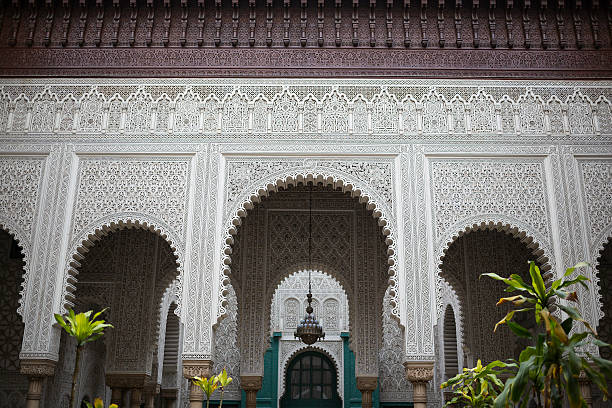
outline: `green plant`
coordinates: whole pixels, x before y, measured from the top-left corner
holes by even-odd
[[[208,408],[209,406],[211,396],[217,388],[221,388],[221,396],[219,408],[221,408],[223,403],[223,399],[224,389],[234,380],[228,376],[225,367],[219,375],[214,375],[209,378],[203,377],[193,377],[192,381],[196,385],[200,387],[207,397],[207,403],[206,407]]]
[[[87,407],[90,408],[104,408],[104,406],[103,402],[100,398],[96,398],[93,405],[91,403],[87,402],[86,403]],[[118,405],[114,404],[112,404],[107,407],[109,408],[118,408]]]
[[[112,328],[113,326],[98,318],[98,317],[107,310],[105,309],[91,316],[92,311],[77,314],[71,309],[66,317],[59,314],[54,314],[56,320],[69,336],[73,337],[76,341],[76,350],[75,367],[73,372],[70,402],[70,408],[74,408],[74,401],[76,394],[76,385],[79,372],[80,359],[84,345],[89,342],[95,341],[103,335],[106,328]]]
[[[445,407],[457,404],[468,407],[477,408],[486,408],[493,407],[494,400],[504,387],[504,383],[496,376],[503,372],[509,372],[504,369],[510,365],[497,360],[483,366],[479,359],[475,368],[464,368],[462,372],[440,385],[442,389],[450,387],[453,392],[454,396],[451,400],[446,403]]]
[[[223,402],[223,398],[225,387],[227,387],[233,380],[232,378],[227,375],[227,372],[225,368],[224,368],[221,373],[220,372],[217,376],[219,387],[221,390],[221,398],[219,408],[222,408]]]
[[[200,387],[207,397],[207,402],[206,407],[209,408],[210,398],[218,386],[218,380],[217,376],[211,376],[210,378],[202,377],[197,377],[197,376],[192,379],[193,383]]]
[[[588,265],[584,262],[567,269],[563,277],[554,281],[547,289],[539,268],[531,261],[529,269],[531,284],[526,283],[519,275],[513,274],[508,278],[501,277],[494,273],[483,274],[494,279],[502,281],[508,285],[506,292],[518,291],[522,294],[500,299],[498,304],[510,303],[518,308],[510,311],[495,327],[505,323],[518,336],[530,339],[534,344],[521,352],[518,363],[518,370],[515,376],[506,381],[504,389],[495,400],[494,408],[508,407],[512,403],[518,403],[520,407],[525,407],[531,398],[542,408],[562,408],[566,396],[571,408],[581,408],[587,406],[581,394],[578,379],[582,371],[603,393],[606,399],[608,395],[606,378],[612,378],[612,362],[601,358],[584,351],[589,342],[599,347],[609,347],[609,345],[597,339],[597,334],[590,324],[583,319],[577,309],[569,304],[578,302],[577,292],[568,290],[572,285],[579,284],[589,289],[585,282],[589,279],[582,275],[570,278],[576,269]],[[511,320],[515,314],[532,311],[536,324],[532,331]],[[561,322],[552,314],[550,308],[559,298],[566,304],[556,304],[568,317]],[[575,322],[581,322],[588,330],[583,332],[574,327]]]

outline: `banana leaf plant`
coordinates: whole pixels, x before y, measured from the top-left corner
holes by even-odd
[[[82,351],[85,344],[96,340],[103,335],[106,328],[112,328],[112,324],[108,324],[102,319],[97,318],[108,309],[104,309],[92,316],[93,311],[89,311],[77,314],[71,309],[66,317],[59,314],[53,314],[59,325],[65,330],[68,335],[76,340],[76,352],[75,365],[73,373],[69,408],[74,408],[74,404],[76,395],[76,387]]]
[[[578,284],[588,289],[586,282],[590,280],[582,275],[572,277],[575,270],[589,264],[581,263],[567,269],[564,275],[547,287],[539,268],[534,262],[530,262],[529,271],[532,283],[526,283],[517,273],[505,278],[493,273],[482,274],[507,284],[506,292],[520,292],[520,294],[499,299],[498,305],[510,302],[514,307],[495,327],[505,323],[517,336],[530,339],[533,345],[526,348],[520,353],[516,375],[505,382],[504,390],[495,398],[494,408],[503,408],[516,405],[526,407],[530,400],[534,400],[538,408],[562,408],[567,397],[571,408],[583,408],[587,406],[580,391],[579,378],[581,372],[602,391],[605,400],[608,396],[606,378],[612,378],[612,362],[586,351],[589,344],[601,347],[611,346],[597,339],[597,334],[593,327],[583,319],[579,312],[572,304],[579,301],[577,292],[569,288]],[[511,319],[518,313],[532,313],[536,323],[533,329],[528,329]],[[550,307],[555,304],[568,316],[562,321],[552,314]],[[581,331],[581,327],[577,323],[581,323],[587,331]]]
[[[445,404],[445,407],[457,405],[465,407],[478,408],[488,408],[493,407],[494,400],[504,388],[504,383],[498,378],[498,374],[510,372],[507,368],[511,367],[515,367],[515,364],[507,363],[497,360],[483,366],[479,359],[475,368],[464,368],[462,373],[458,374],[440,385],[442,389],[450,387],[453,392],[453,398]]]

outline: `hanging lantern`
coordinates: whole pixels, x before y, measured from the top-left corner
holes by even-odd
[[[307,345],[312,345],[317,341],[325,338],[325,334],[321,325],[314,315],[312,305],[311,307],[312,299],[312,295],[309,288],[309,292],[307,296],[308,306],[306,309],[306,314],[305,318],[301,320],[294,334],[295,337],[298,338]],[[310,276],[309,278],[309,285],[310,287]]]

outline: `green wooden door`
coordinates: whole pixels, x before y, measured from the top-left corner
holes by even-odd
[[[281,399],[281,408],[341,408],[342,404],[337,392],[337,374],[332,362],[324,355],[315,351],[310,351],[297,355],[289,365],[287,372],[286,387],[285,393]]]

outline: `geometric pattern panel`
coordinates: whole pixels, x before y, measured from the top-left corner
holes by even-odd
[[[128,159],[111,158],[107,159],[97,158],[83,158],[79,164],[79,173],[78,196],[75,211],[73,233],[77,234],[93,222],[104,216],[115,213],[140,213],[153,216],[162,221],[181,237],[185,227],[188,183],[190,166],[188,160],[167,158],[159,159],[149,158],[141,160],[132,158]]]
[[[542,161],[509,160],[499,159],[432,159],[431,170],[432,174],[433,206],[435,236],[438,238],[458,222],[471,216],[483,214],[504,214],[523,222],[535,229],[545,237],[549,237],[549,225],[546,204],[544,169]]]
[[[582,176],[584,188],[585,203],[590,230],[589,234],[590,243],[595,244],[594,240],[599,239],[599,235],[605,230],[609,228],[612,223],[612,161],[608,160],[601,160],[585,161],[579,160]]]

